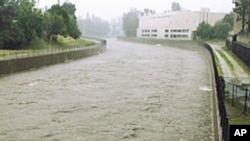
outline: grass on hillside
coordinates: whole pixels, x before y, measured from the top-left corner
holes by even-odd
[[[70,37],[69,36],[65,38],[66,37],[60,36],[57,37],[58,41],[57,45],[60,45],[68,47],[81,46],[87,46],[94,45],[95,43],[91,41],[82,39],[74,39]]]
[[[230,124],[233,125],[239,124],[242,125],[250,124],[250,117],[246,115],[241,111],[235,107],[232,107],[230,103],[230,102],[225,101],[226,110],[228,115],[229,121]],[[222,47],[224,52],[226,52],[233,57],[243,70],[250,75],[250,68],[241,60],[231,51],[227,48],[226,49],[225,44],[223,40],[213,40],[211,41],[207,41],[210,43],[215,44]],[[221,54],[219,54],[223,56],[225,57],[223,58],[226,62],[227,64],[231,64],[231,69],[233,68],[232,65],[232,64],[229,60],[224,54],[221,50]],[[220,65],[217,64],[218,72],[219,70]]]
[[[242,111],[239,111],[236,107],[232,107],[229,103],[225,102],[225,104],[227,111],[228,116],[230,125],[237,125],[235,124],[239,125],[237,124],[243,125],[250,124],[250,117],[245,115]]]
[[[228,66],[232,73],[234,73],[235,68],[234,67],[230,60],[228,58],[223,52],[223,51],[218,50],[218,52],[220,55],[224,60]]]
[[[215,55],[215,59],[217,68],[219,75],[220,76],[224,76],[223,70],[220,62],[219,61],[218,57]]]
[[[45,41],[41,39],[37,39],[32,42],[31,43],[31,44],[24,48],[31,49],[45,49],[50,48],[67,47],[75,47],[82,46],[80,47],[94,45],[95,43],[91,41],[82,39],[74,39],[68,36],[69,37],[58,36],[57,38],[57,42],[45,42]]]

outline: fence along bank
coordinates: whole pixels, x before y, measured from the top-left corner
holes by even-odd
[[[25,56],[21,58],[17,58],[5,60],[0,60],[0,75],[4,75],[19,72],[28,70],[41,67],[55,64],[60,63],[62,63],[68,60],[74,60],[90,56],[95,55],[106,50],[106,40],[96,39],[100,42],[97,45],[88,47],[76,48],[64,51],[61,51],[53,53],[45,53],[41,55],[35,56]]]

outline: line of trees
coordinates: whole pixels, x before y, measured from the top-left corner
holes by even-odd
[[[228,14],[222,19],[223,20],[217,22],[214,26],[212,26],[209,24],[205,22],[202,22],[197,29],[197,33],[196,33],[199,38],[204,39],[225,39],[228,35],[229,32],[233,30],[234,20],[234,14],[232,13]]]
[[[82,35],[89,36],[114,37],[121,36],[123,35],[122,26],[122,21],[121,17],[118,17],[114,19],[111,19],[111,21],[108,21],[92,14],[91,17],[89,13],[87,13],[85,17],[79,17],[78,22],[79,27],[82,33]]]
[[[250,0],[238,0],[235,2],[236,8],[235,6],[234,11],[237,15],[237,21],[241,21],[242,25],[242,28],[241,32],[245,32],[249,33],[250,31]]]
[[[122,27],[124,31],[126,36],[133,37],[135,37],[137,32],[137,28],[139,27],[139,13],[141,12],[136,9],[131,9],[128,13],[124,13],[123,16],[123,18]]]
[[[131,37],[135,37],[137,33],[137,29],[139,26],[139,16],[145,16],[152,15],[156,14],[156,11],[151,9],[146,8],[142,11],[138,10],[134,8],[131,8],[129,12],[123,14],[122,23],[122,27],[124,31],[126,36]]]
[[[35,7],[35,0],[1,0],[0,3],[0,48],[11,49],[15,49],[20,48],[28,44],[34,40],[38,38],[44,39],[46,41],[52,41],[50,40],[56,41],[58,35],[66,36],[70,36],[76,39],[80,37],[81,33],[78,28],[77,21],[75,14],[76,9],[74,4],[70,3],[65,3],[62,5],[55,4],[50,8],[43,11]]]
[[[110,24],[109,22],[105,20],[100,18],[100,17],[94,15],[90,16],[88,12],[83,20],[83,18],[80,18],[78,22],[81,30],[83,33],[83,35],[92,36],[107,36],[110,32]]]

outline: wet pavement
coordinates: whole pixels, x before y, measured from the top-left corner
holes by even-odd
[[[56,65],[27,72],[15,74],[0,78],[0,141],[35,141],[39,140],[60,141],[131,141],[208,141],[213,140],[212,97],[211,70],[206,60],[203,55],[196,52],[161,46],[146,45],[113,40],[109,40],[107,46],[107,51],[102,54],[76,61]]]

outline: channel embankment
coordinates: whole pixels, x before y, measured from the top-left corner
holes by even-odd
[[[76,49],[69,50],[55,53],[45,54],[37,56],[32,56],[20,58],[11,59],[7,60],[0,60],[0,75],[5,75],[13,73],[25,71],[46,66],[65,62],[71,60],[81,59],[82,58],[91,56],[105,51],[106,49],[106,40],[102,40],[98,39],[98,43],[96,45],[88,47],[84,47]]]

